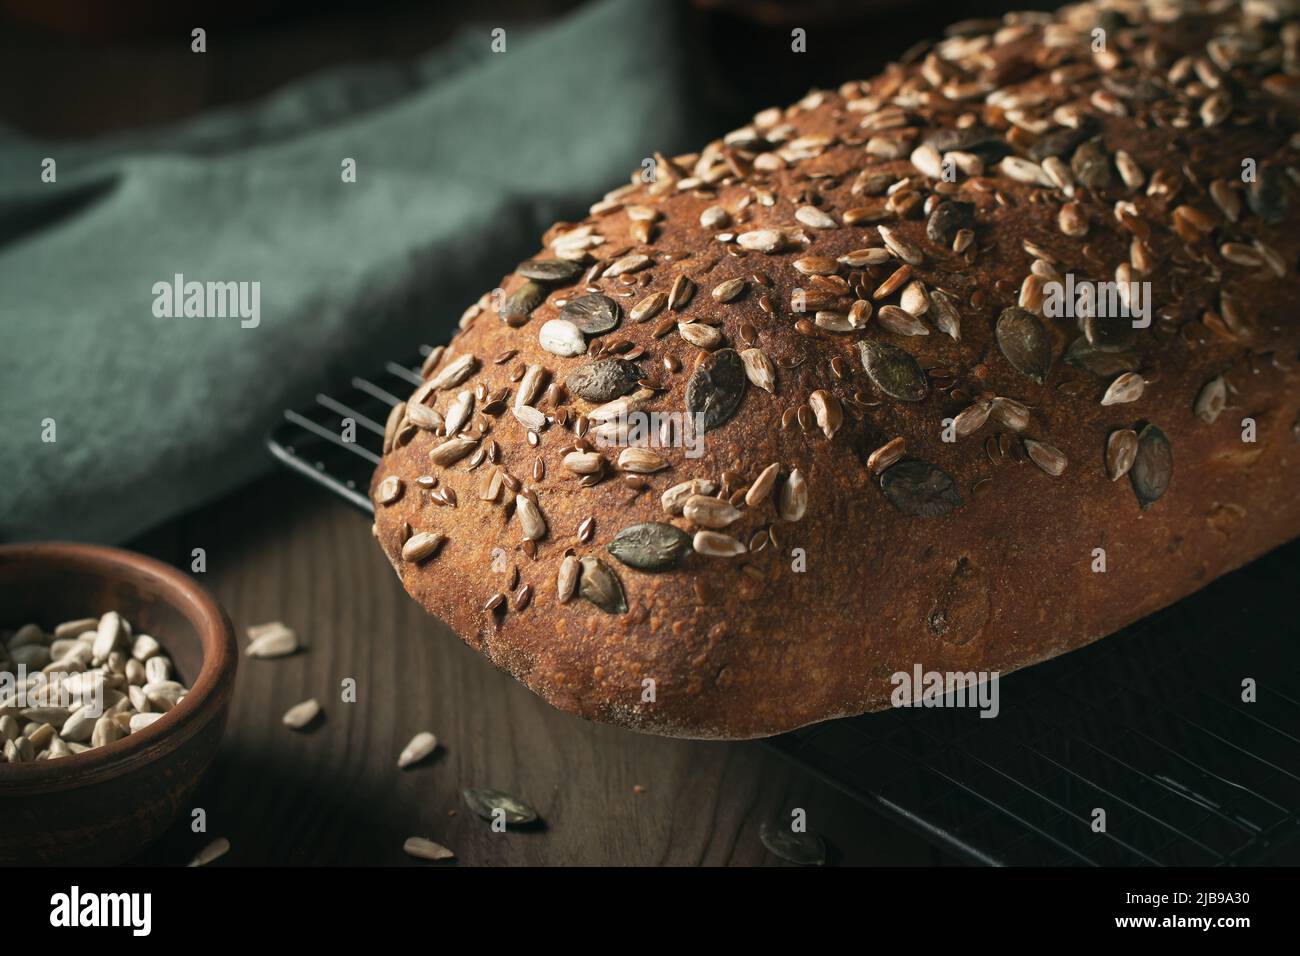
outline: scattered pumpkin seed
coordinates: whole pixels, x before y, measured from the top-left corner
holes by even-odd
[[[963,501],[951,476],[939,467],[920,459],[906,459],[884,470],[880,476],[881,488],[892,505],[905,514],[922,517],[941,517],[961,506]]]
[[[526,278],[540,282],[555,283],[564,283],[576,279],[581,272],[581,267],[577,262],[561,259],[532,259],[521,263],[516,271]]]
[[[915,402],[924,399],[928,391],[928,384],[925,374],[913,356],[897,346],[873,340],[864,340],[857,343],[862,364],[872,382],[888,396],[903,401]]]
[[[523,283],[507,297],[500,311],[500,317],[508,326],[519,327],[526,323],[534,310],[545,301],[547,290],[545,286],[537,281],[530,280]]]
[[[592,361],[573,370],[566,378],[564,384],[569,391],[581,398],[592,403],[604,403],[632,392],[642,376],[640,368],[633,362],[618,357]]]
[[[611,331],[618,326],[621,315],[620,307],[612,298],[599,294],[589,294],[569,300],[561,311],[562,319],[569,322],[587,336],[598,336]]]
[[[738,408],[743,397],[747,379],[742,359],[736,351],[728,348],[711,353],[696,369],[688,383],[686,394],[686,411],[693,416],[703,414],[703,427],[705,431],[719,427],[731,418]]]
[[[1148,424],[1138,435],[1138,445],[1132,468],[1129,475],[1142,510],[1146,510],[1165,494],[1172,476],[1173,460],[1171,445],[1165,433],[1155,425]]]
[[[1015,305],[1003,310],[997,321],[996,336],[1000,349],[1014,369],[1041,385],[1045,382],[1052,360],[1051,341],[1047,331],[1036,315]]]
[[[483,788],[466,788],[461,791],[462,797],[469,809],[482,819],[492,822],[496,820],[499,811],[506,824],[518,826],[533,823],[540,817],[534,808],[509,794],[498,790]]]
[[[610,554],[626,565],[644,571],[662,571],[676,567],[690,550],[690,536],[671,524],[656,522],[648,522],[631,525],[622,529],[606,547]]]
[[[820,866],[826,863],[826,845],[824,839],[817,835],[805,832],[794,832],[786,821],[764,820],[760,826],[760,838],[765,847],[772,853],[781,859],[802,866]]]

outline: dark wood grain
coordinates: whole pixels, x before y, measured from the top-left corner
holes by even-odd
[[[288,474],[276,475],[143,537],[135,546],[188,568],[193,547],[206,549],[207,573],[196,575],[227,608],[240,634],[250,624],[279,619],[296,628],[307,648],[289,659],[242,660],[222,751],[194,800],[207,811],[209,833],[193,834],[183,819],[140,862],[162,864],[182,863],[210,838],[226,835],[233,845],[227,864],[403,864],[402,842],[410,835],[426,836],[452,848],[462,863],[484,865],[706,865],[779,863],[761,845],[757,831],[763,818],[804,807],[812,829],[828,838],[837,863],[932,863],[940,859],[928,847],[757,742],[721,743],[656,738],[586,722],[555,711],[469,649],[407,597],[371,538],[367,519],[323,492]],[[464,808],[458,793],[465,786],[497,787],[536,805],[546,824],[539,830],[498,834]],[[396,768],[397,755],[409,738],[422,729],[436,733],[441,745],[432,760],[403,772]],[[280,724],[285,709],[312,696],[321,701],[325,717],[303,734]],[[344,678],[356,679],[358,702],[342,703],[339,692]]]

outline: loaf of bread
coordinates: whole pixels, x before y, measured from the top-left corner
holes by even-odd
[[[577,222],[554,225],[541,251],[465,312],[452,343],[431,353],[420,388],[392,413],[374,483],[375,535],[409,593],[483,654],[563,711],[648,732],[688,737],[747,738],[888,707],[897,672],[1009,672],[1082,646],[1163,607],[1300,532],[1300,322],[1297,311],[1300,22],[1276,0],[1187,4],[1165,0],[1076,6],[957,25],[880,76],[769,110],[693,155],[657,156]]]

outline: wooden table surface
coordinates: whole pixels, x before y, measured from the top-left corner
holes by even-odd
[[[759,742],[706,742],[658,738],[591,723],[557,712],[469,648],[409,599],[374,543],[366,516],[295,475],[279,473],[145,535],[129,546],[186,568],[193,548],[206,549],[207,571],[197,576],[226,607],[241,636],[248,625],[280,619],[296,630],[307,649],[279,661],[241,658],[230,718],[220,754],[193,801],[207,813],[208,834],[193,834],[186,816],[138,862],[163,865],[183,864],[208,840],[225,835],[232,843],[226,864],[379,865],[414,863],[400,849],[407,836],[425,836],[452,848],[463,865],[778,865],[758,839],[761,820],[804,808],[811,830],[825,836],[837,864],[930,864],[944,861],[934,850]],[[545,820],[541,829],[500,834],[465,809],[458,791],[470,786],[502,789],[534,804]],[[424,729],[437,735],[440,745],[432,760],[399,772],[396,757],[410,737]],[[315,696],[325,715],[307,732],[290,731],[279,720],[288,707]],[[356,680],[356,703],[342,702],[342,681]]]

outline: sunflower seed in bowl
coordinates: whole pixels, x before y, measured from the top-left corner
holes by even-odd
[[[174,665],[154,636],[137,633],[128,620],[114,610],[97,617],[63,622],[47,632],[33,622],[20,625],[8,640],[9,660],[0,667],[0,763],[12,764],[61,759],[98,748],[145,729],[184,699],[190,688],[174,678]],[[48,661],[37,670],[31,663],[38,660]]]

